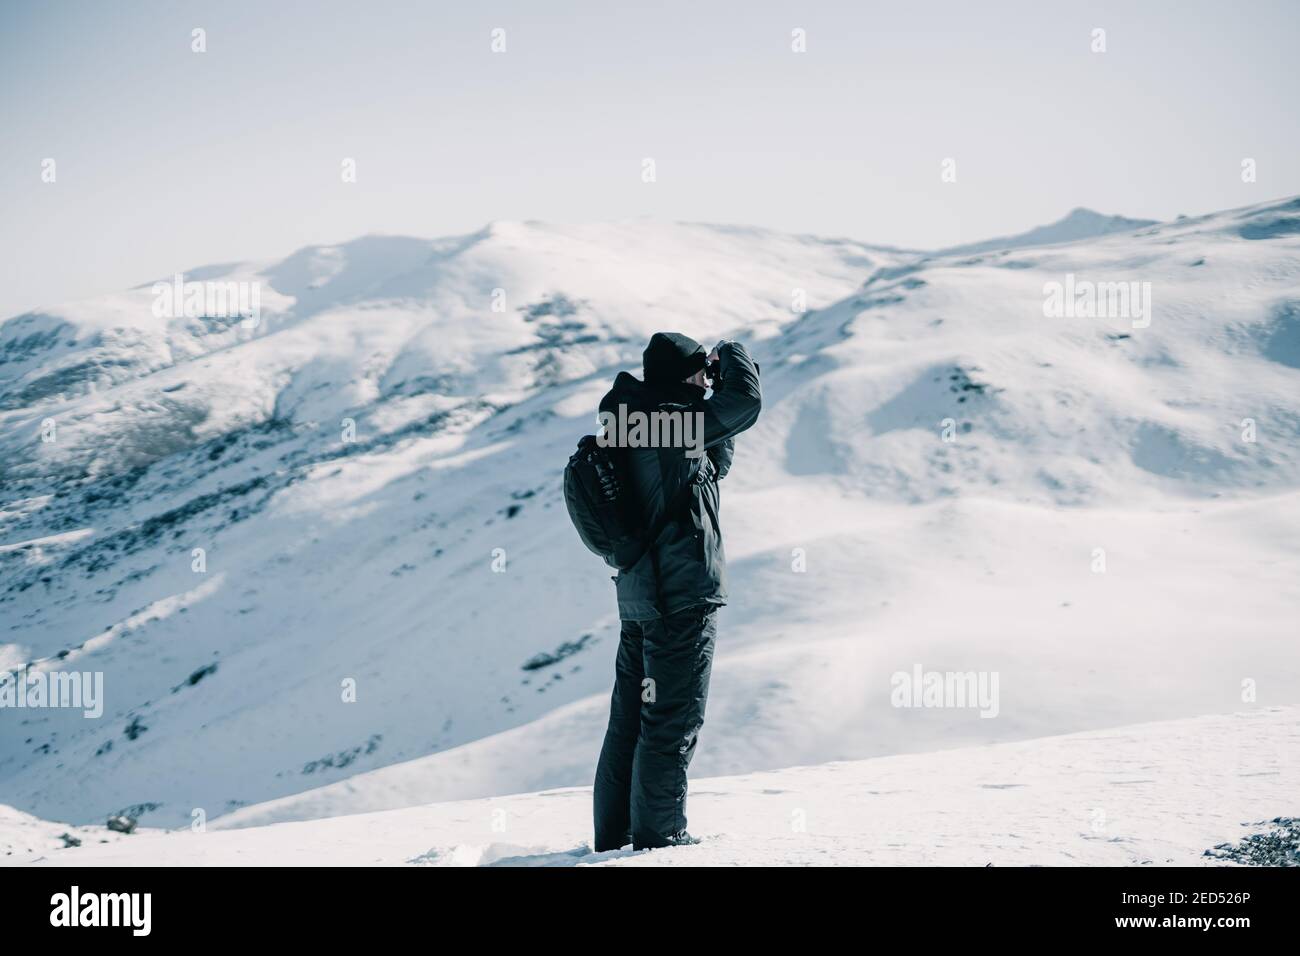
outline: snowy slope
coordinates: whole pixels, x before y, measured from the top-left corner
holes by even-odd
[[[78,826],[43,820],[7,806],[0,806],[0,865],[14,865],[45,856],[52,851],[73,849],[94,844],[111,843],[128,838],[127,834],[109,829],[105,826]]]
[[[596,854],[590,851],[590,789],[568,789],[220,832],[146,831],[109,845],[91,843],[69,850],[48,844],[3,862],[54,865],[505,865],[532,866],[615,865],[1220,865],[1203,851],[1267,829],[1267,821],[1295,810],[1300,784],[1300,718],[1295,710],[1278,708],[1014,743],[696,780],[690,799],[691,829],[705,839],[701,845],[638,853],[627,850]]]
[[[922,255],[744,229],[643,223],[573,227],[498,223],[473,236],[434,241],[378,237],[298,253],[283,262],[216,267],[187,277],[241,276],[265,283],[261,326],[152,318],[149,287],[0,325],[0,570],[0,666],[103,670],[108,704],[100,721],[63,711],[0,712],[0,804],[81,824],[130,807],[150,825],[184,825],[198,807],[220,828],[587,783],[598,747],[617,626],[608,575],[576,541],[559,500],[558,472],[616,369],[635,366],[646,336],[657,328],[748,338],[763,368],[766,411],[741,442],[723,496],[734,600],[725,612],[698,772],[709,775],[1016,739],[1240,708],[1249,681],[1261,706],[1300,702],[1294,619],[1300,602],[1300,201],[1292,200],[1063,245],[984,255]],[[914,667],[999,673],[999,715],[891,707],[890,674]],[[1043,285],[1066,276],[1151,281],[1154,321],[1044,318]],[[58,422],[58,441],[38,441],[44,419]],[[794,290],[806,289],[810,312],[791,312]],[[1258,441],[1241,441],[1241,419],[1257,421]],[[192,571],[192,548],[206,549],[206,572]],[[341,441],[343,418],[356,420],[356,442]],[[504,290],[506,311],[492,312],[493,289]]]

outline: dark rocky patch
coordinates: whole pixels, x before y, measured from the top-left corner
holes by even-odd
[[[130,834],[134,832],[138,821],[133,817],[126,815],[112,815],[108,817],[106,825],[111,830],[125,834]]]
[[[577,641],[561,643],[553,652],[543,652],[535,655],[522,665],[522,669],[526,671],[535,671],[558,663],[584,649],[593,638],[592,633],[582,635]]]
[[[561,318],[576,314],[578,310],[579,304],[572,301],[562,294],[559,294],[524,307],[518,310],[523,313],[525,322],[533,322],[546,317],[557,317]]]
[[[1204,857],[1251,866],[1300,867],[1300,818],[1277,817],[1270,821],[1271,828],[1264,832],[1252,834],[1235,843],[1224,843],[1203,852]],[[1251,826],[1262,826],[1261,822]]]
[[[327,769],[340,769],[348,766],[361,756],[374,754],[379,748],[382,738],[382,734],[373,734],[369,739],[366,744],[358,746],[308,762],[302,769],[301,773],[306,775]]]
[[[186,680],[172,689],[172,693],[175,693],[187,686],[193,686],[197,684],[206,677],[217,672],[218,668],[218,664],[215,662],[193,671]]]

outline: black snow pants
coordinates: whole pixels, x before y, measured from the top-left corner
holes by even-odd
[[[687,768],[693,755],[704,715],[714,649],[717,605],[708,604],[692,607],[655,620],[623,621],[616,663],[616,677],[608,726],[597,769],[594,790],[595,851],[619,849],[630,842],[637,849],[668,846],[686,829]]]

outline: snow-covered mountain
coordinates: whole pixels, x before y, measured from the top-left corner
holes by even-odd
[[[1156,225],[1156,221],[1104,215],[1079,206],[1059,220],[1015,235],[995,238],[947,248],[942,252],[952,255],[967,255],[986,252],[1007,251],[1022,248],[1075,242],[1080,240],[1098,238],[1115,233],[1130,232]]]
[[[1236,709],[1297,702],[1300,672],[1294,629],[1300,585],[1300,200],[1288,200],[1061,245],[979,254],[921,254],[751,229],[644,223],[581,226],[505,223],[444,241],[380,236],[301,251],[280,262],[210,266],[184,278],[257,285],[261,314],[255,326],[227,316],[156,317],[153,286],[17,317],[0,326],[0,619],[0,669],[103,671],[104,717],[65,710],[0,710],[0,805],[81,825],[126,808],[156,827],[189,823],[196,808],[222,828],[581,784],[589,780],[599,746],[618,624],[608,575],[567,525],[558,474],[616,370],[636,367],[645,339],[658,328],[747,339],[763,368],[765,413],[739,445],[723,494],[734,602],[723,614],[710,709],[694,770],[710,775],[1032,737]],[[998,673],[999,713],[891,706],[891,675],[914,668]],[[1046,283],[1149,281],[1151,320],[1044,316]]]

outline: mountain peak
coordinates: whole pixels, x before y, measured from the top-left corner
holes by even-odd
[[[1106,215],[1085,207],[1075,207],[1059,220],[1018,234],[971,243],[939,250],[939,255],[965,255],[1071,242],[1099,237],[1112,233],[1129,231],[1157,224],[1155,220],[1133,219],[1117,215]]]
[[[1086,219],[1103,219],[1122,218],[1118,217],[1107,216],[1089,208],[1080,206],[1072,209],[1063,217],[1057,222],[1062,222]]]

